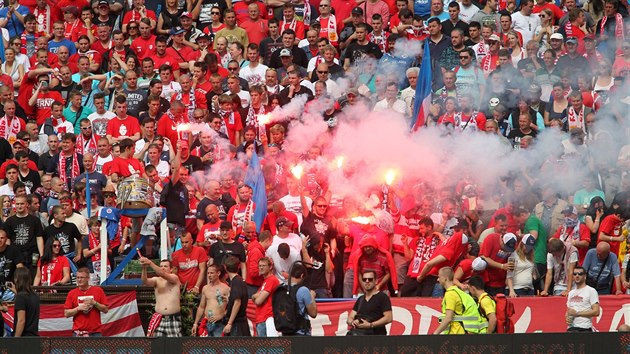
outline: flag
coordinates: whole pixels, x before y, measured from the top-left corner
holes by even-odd
[[[267,202],[265,181],[260,162],[257,154],[253,153],[245,176],[244,183],[248,185],[253,189],[252,200],[256,205],[255,211],[253,216],[253,220],[256,224],[258,233],[260,230],[267,214]]]
[[[102,335],[106,337],[144,337],[145,333],[143,328],[138,309],[135,291],[109,295],[107,297],[109,305],[109,310],[107,314],[101,314],[102,328]],[[64,317],[64,304],[40,305],[39,336],[72,336],[72,331],[73,319]],[[10,307],[8,313],[2,313],[6,323],[13,329],[13,307]]]
[[[412,116],[411,130],[414,131],[425,125],[426,119],[431,101],[432,89],[431,91],[432,83],[432,73],[431,60],[429,46],[429,39],[427,38],[424,45],[424,54],[421,63],[414,101],[414,108]]]

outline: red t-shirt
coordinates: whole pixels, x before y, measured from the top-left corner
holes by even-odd
[[[237,132],[242,131],[243,127],[240,114],[237,112],[233,112],[233,119],[230,119],[230,115],[224,117],[224,121],[227,128],[228,134],[229,139],[231,144],[236,145],[235,136]]]
[[[146,39],[139,37],[134,40],[131,45],[131,49],[133,49],[137,55],[138,58],[141,62],[145,58],[149,56],[155,56],[155,42],[156,36],[152,35],[150,38]]]
[[[601,236],[602,232],[603,233],[609,236],[618,237],[621,235],[622,230],[622,220],[615,215],[609,215],[602,220],[599,230]],[[619,255],[620,241],[607,241],[610,245],[610,252],[614,253],[615,255]],[[598,243],[602,241],[598,235]],[[623,258],[619,259],[623,261]]]
[[[208,92],[212,91],[212,84],[208,81],[207,80],[202,83],[198,83],[195,88],[195,93],[199,93],[205,97],[205,96]],[[206,105],[207,103],[207,98],[206,100]]]
[[[268,36],[268,24],[267,20],[260,19],[256,22],[251,21],[251,19],[247,19],[247,20],[240,24],[239,26],[245,30],[248,35],[248,39],[250,43],[254,43],[259,45],[262,40]],[[235,8],[238,4],[242,2],[240,2],[235,5]]]
[[[126,13],[123,19],[123,25],[127,25],[128,23],[132,21],[139,22],[144,16],[138,11],[134,9],[133,10]],[[156,13],[151,10],[146,9],[146,17],[150,18],[156,21],[157,23],[157,19],[155,14]]]
[[[267,320],[268,318],[273,317],[272,304],[272,296],[274,292],[280,284],[278,278],[273,275],[271,275],[264,279],[263,283],[259,289],[257,293],[259,294],[266,290],[269,294],[269,295],[261,306],[256,306],[255,319],[254,323],[258,324]]]
[[[502,250],[500,244],[500,239],[501,235],[497,233],[494,233],[487,236],[481,246],[479,255],[484,256],[502,264],[507,263],[508,257],[512,254]],[[486,271],[488,274],[488,280],[487,285],[493,287],[504,287],[506,284],[507,271],[487,266]]]
[[[153,59],[155,68],[159,68],[161,65],[166,64],[172,67],[174,71],[179,70],[179,62],[183,61],[171,48],[167,48],[165,55],[160,57],[156,53],[150,57]]]
[[[200,274],[199,265],[201,263],[206,263],[208,260],[208,256],[202,247],[192,246],[192,250],[189,254],[185,254],[183,249],[176,251],[172,254],[172,265],[178,269],[177,274],[182,284],[186,284],[186,290],[192,289],[195,285]]]
[[[157,134],[168,138],[173,146],[175,146],[179,140],[191,140],[190,132],[186,131],[177,132],[177,125],[180,123],[176,123],[165,114],[158,120],[157,129]],[[182,122],[181,117],[178,122]]]
[[[113,118],[107,123],[107,127],[106,134],[111,136],[115,138],[125,137],[131,137],[137,133],[140,133],[140,127],[137,119],[134,117],[128,115],[125,119]]]
[[[233,8],[236,15],[237,25],[242,28],[242,24],[247,21],[250,21],[248,7],[250,3],[242,1],[238,1],[240,2],[234,3]],[[261,19],[262,18],[266,18],[267,12],[266,6],[260,1],[253,2],[258,6]]]
[[[68,60],[70,64],[74,64],[76,66],[78,63],[79,58],[83,56],[87,57],[90,61],[90,65],[97,63],[100,65],[102,61],[102,57],[100,53],[95,50],[90,49],[90,50],[85,53],[80,53],[78,52],[71,56]]]
[[[50,67],[57,67],[58,65],[58,57],[55,53],[49,52],[48,53],[47,62]],[[36,68],[37,56],[35,55],[29,59],[30,64],[32,68]]]
[[[43,125],[44,121],[52,115],[51,110],[52,105],[54,101],[58,101],[65,104],[65,101],[59,92],[55,91],[50,91],[46,93],[42,92],[38,94],[35,106],[36,108],[36,121],[39,126]]]
[[[428,275],[438,276],[439,269],[446,266],[453,267],[456,263],[461,257],[465,250],[465,245],[462,244],[462,240],[463,232],[456,232],[436,249],[433,256],[431,257],[432,259],[440,255],[445,256],[447,260],[439,265],[434,267],[429,271]]]
[[[73,289],[68,293],[64,307],[64,309],[74,309],[87,297],[93,297],[96,302],[103,305],[108,306],[108,301],[102,288],[98,286],[90,286],[87,290],[83,291],[78,288]],[[87,331],[91,333],[101,333],[101,314],[96,308],[92,307],[87,313],[80,311],[73,317],[73,330]]]
[[[201,243],[205,241],[209,241],[213,239],[216,240],[220,239],[219,228],[222,220],[218,219],[217,222],[213,223],[207,222],[209,223],[204,224],[197,234],[195,242],[197,243]],[[206,251],[209,251],[209,247],[207,247]]]
[[[56,259],[42,266],[41,259],[38,262],[38,267],[41,273],[41,285],[51,285],[63,279],[63,268],[70,268],[68,259],[64,256],[58,256]]]
[[[491,219],[488,225],[489,228],[494,227],[495,223],[495,217],[500,214],[504,214],[507,218],[507,228],[506,232],[516,233],[520,230],[520,226],[516,219],[514,217],[512,213],[510,212],[505,208],[501,208],[496,210]]]
[[[102,56],[111,48],[112,43],[111,41],[107,44],[108,46],[107,48],[102,44],[100,40],[95,40],[97,41],[91,44],[91,49],[96,51],[97,52]],[[124,61],[125,60],[121,55],[121,59]]]
[[[121,157],[115,157],[111,162],[108,169],[108,175],[115,173],[119,174],[118,175],[126,178],[134,174],[143,175],[144,173],[144,169],[141,162],[137,159],[131,158],[126,159]]]
[[[292,29],[294,30],[296,34],[296,38],[300,39],[304,39],[305,37],[305,25],[302,20],[298,20],[296,17],[292,22],[288,22],[280,21],[280,33],[282,33],[286,30],[288,29]]]

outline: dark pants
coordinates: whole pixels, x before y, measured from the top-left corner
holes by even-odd
[[[567,332],[571,333],[572,332],[593,332],[592,328],[587,328],[573,327],[569,327],[567,330]]]
[[[419,283],[416,278],[411,277],[407,276],[400,290],[401,297],[431,297],[435,286],[437,283],[437,277],[431,276],[427,276],[423,281]]]
[[[244,319],[236,319],[233,324],[231,330],[229,334],[229,336],[245,336],[250,338],[251,334],[248,323],[246,318],[242,318]]]
[[[544,286],[547,269],[546,263],[536,263],[535,265],[537,269],[539,276],[539,277],[534,283],[533,282],[535,291],[540,292],[544,291]],[[553,286],[549,287],[552,291],[553,287]]]
[[[519,297],[524,296],[531,296],[535,295],[534,290],[535,289],[527,288],[524,288],[520,289],[514,289],[514,291]]]
[[[503,294],[507,293],[506,292],[506,288],[504,287],[491,287],[487,285],[485,287],[485,291],[491,296],[495,296],[500,293]]]

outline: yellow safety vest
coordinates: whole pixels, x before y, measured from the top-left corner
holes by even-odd
[[[453,291],[460,297],[463,307],[463,313],[459,314],[455,313],[452,321],[461,323],[466,333],[473,334],[485,333],[488,326],[488,322],[482,320],[477,307],[477,304],[471,296],[455,286],[446,290],[446,292]],[[442,310],[443,316],[440,317],[440,321],[444,319],[446,311],[446,304],[443,299],[442,306]],[[448,335],[448,329],[443,333]]]

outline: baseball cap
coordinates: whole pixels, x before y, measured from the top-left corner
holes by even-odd
[[[170,35],[177,35],[186,32],[182,27],[178,26],[171,28],[170,33]]]
[[[469,238],[466,236],[468,235],[462,234],[462,245],[465,245],[469,243]]]
[[[503,244],[504,242],[503,250],[507,252],[514,252],[517,244],[517,238],[515,234],[511,233],[507,233],[502,236]]]
[[[553,33],[550,37],[550,39],[556,39],[563,40],[564,38],[562,34],[558,33]]]
[[[205,39],[210,41],[212,40],[210,36],[209,35],[204,33],[204,34],[201,35],[197,37],[196,41],[202,40]]]
[[[352,9],[351,14],[353,15],[357,15],[362,16],[364,13],[363,9],[360,8],[360,7],[356,7]]]
[[[577,215],[578,213],[576,207],[570,205],[561,212],[564,214],[573,214]]]
[[[228,230],[232,229],[232,224],[228,221],[225,221],[221,222],[219,229],[222,230]]]
[[[478,272],[483,271],[486,269],[487,265],[487,263],[484,258],[480,257],[476,257],[472,262],[472,268],[473,270]]]
[[[73,5],[68,5],[70,6],[63,7],[62,10],[63,13],[71,13],[76,17],[80,16],[79,15],[79,11],[78,7]]]
[[[105,0],[100,0],[98,3],[98,7],[105,6],[109,7],[109,2]]]
[[[293,222],[287,218],[283,216],[280,216],[276,221],[276,227],[280,227],[285,225],[289,226],[289,227],[293,225]]]
[[[189,13],[191,12],[185,11],[180,15],[180,19],[182,17],[187,17],[192,19],[193,18],[191,14]]]
[[[24,141],[20,139],[17,139],[13,142],[12,146],[16,146],[14,145],[18,144],[22,146],[25,147],[26,145],[25,141]]]
[[[285,48],[281,50],[279,56],[281,57],[285,56],[284,57],[292,56],[292,54],[290,50],[286,48]]]
[[[531,234],[525,234],[522,239],[521,241],[524,245],[526,249],[527,252],[533,250],[536,242],[536,238]]]
[[[573,44],[577,44],[578,42],[577,38],[575,37],[567,37],[566,42],[567,43]]]
[[[494,34],[492,34],[489,38],[490,41],[500,41],[500,37],[498,35]]]

